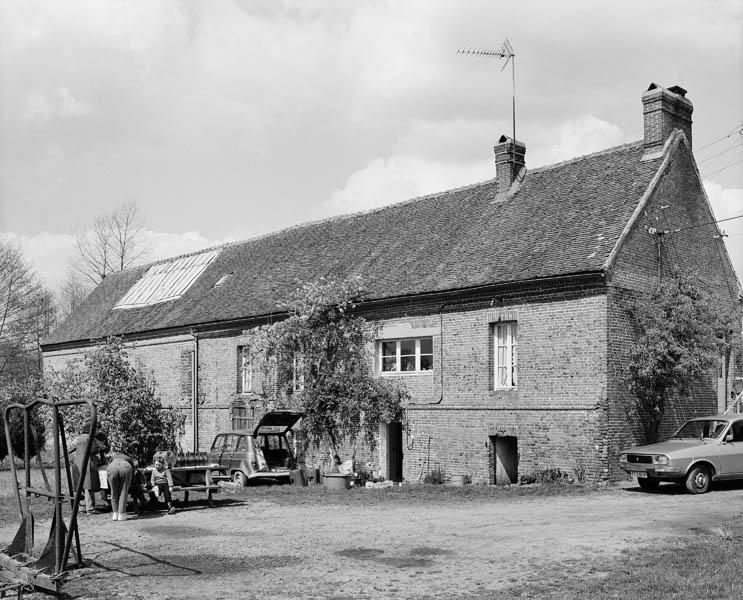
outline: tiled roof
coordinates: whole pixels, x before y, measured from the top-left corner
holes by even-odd
[[[641,160],[643,150],[641,141],[528,172],[514,193],[496,197],[495,180],[416,199],[368,212],[312,223],[226,246],[180,299],[140,308],[112,310],[114,306],[149,267],[145,266],[108,276],[75,312],[45,341],[45,345],[258,316],[278,311],[277,304],[301,283],[323,277],[337,279],[358,275],[362,276],[371,298],[384,298],[581,273],[600,272],[659,166],[660,160]],[[234,274],[215,289],[214,284],[226,273]]]

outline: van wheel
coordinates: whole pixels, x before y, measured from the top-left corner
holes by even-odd
[[[233,481],[236,485],[238,487],[244,487],[246,484],[246,479],[245,474],[241,471],[236,471],[233,475]]]
[[[710,470],[703,466],[695,466],[687,475],[685,482],[687,490],[693,494],[700,494],[705,493],[709,490],[711,479]]]

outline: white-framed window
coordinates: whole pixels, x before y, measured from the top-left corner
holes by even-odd
[[[253,372],[252,363],[248,346],[238,346],[238,393],[248,393],[253,391]]]
[[[419,338],[410,338],[378,341],[379,367],[380,373],[395,373],[433,371],[433,337],[421,337]]]
[[[515,388],[517,384],[517,322],[501,322],[493,325],[494,369],[494,389]]]

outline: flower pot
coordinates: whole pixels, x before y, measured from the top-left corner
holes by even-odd
[[[351,475],[349,475],[338,473],[325,473],[322,478],[323,484],[327,489],[338,490],[348,489],[350,486]]]

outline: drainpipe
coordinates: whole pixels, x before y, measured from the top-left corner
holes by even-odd
[[[420,403],[411,403],[410,406],[424,406],[440,404],[443,400],[444,396],[444,354],[443,350],[444,340],[443,315],[443,311],[445,307],[455,304],[455,302],[446,302],[441,304],[439,308],[440,330],[440,341],[439,345],[440,361],[440,395],[438,399],[430,402]]]
[[[192,413],[193,435],[193,452],[199,452],[199,436],[198,413],[198,396],[199,392],[198,375],[199,353],[199,339],[193,331],[191,333],[194,342],[192,366]]]

